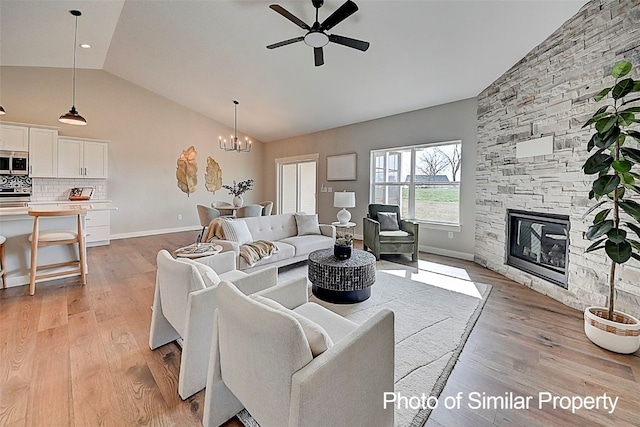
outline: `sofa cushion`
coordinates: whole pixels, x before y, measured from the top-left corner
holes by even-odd
[[[278,247],[278,252],[274,253],[274,254],[267,258],[263,258],[252,266],[249,265],[243,257],[239,257],[238,262],[238,269],[243,270],[249,268],[253,268],[277,262],[281,260],[292,258],[296,255],[296,250],[294,246],[285,242],[281,241],[272,241]]]
[[[253,242],[254,240],[248,227],[246,223],[242,220],[224,220],[221,224],[223,229],[226,240],[230,240],[236,242],[240,245]]]
[[[315,303],[311,302],[296,307],[293,311],[318,324],[327,332],[333,343],[337,343],[352,331],[357,329],[358,325],[350,320],[343,317]]]
[[[333,346],[333,342],[329,334],[325,331],[323,327],[301,314],[293,310],[286,308],[276,301],[259,295],[250,295],[250,298],[266,306],[290,315],[296,319],[301,326],[306,337],[313,356],[314,358]]]
[[[287,237],[296,236],[297,234],[297,228],[294,215],[292,214],[282,214],[280,215],[275,215],[244,218],[242,219],[247,225],[253,238],[252,241],[265,240],[274,242]]]
[[[294,214],[297,226],[297,236],[310,235],[317,235],[321,234],[319,226],[318,217],[317,213],[313,215],[299,214]]]
[[[202,278],[204,283],[207,288],[218,285],[222,279],[218,275],[212,268],[207,265],[198,262],[187,258],[184,258],[180,260],[192,265],[196,267]]]
[[[304,236],[296,236],[283,239],[280,242],[286,243],[295,247],[295,255],[300,256],[311,253],[316,250],[329,248],[333,246],[333,238],[322,235],[308,235]]]
[[[395,212],[378,212],[378,220],[380,224],[380,231],[394,231],[399,230],[399,226],[398,222],[397,213]]]

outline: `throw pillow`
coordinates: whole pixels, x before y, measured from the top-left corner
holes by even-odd
[[[221,280],[217,273],[209,266],[190,259],[184,259],[182,260],[188,263],[194,265],[200,274],[207,288],[210,287],[215,286],[219,284]]]
[[[380,231],[394,231],[399,230],[399,226],[398,222],[397,213],[395,212],[378,212],[378,220],[380,224]]]
[[[235,220],[227,219],[221,222],[222,228],[224,233],[225,239],[236,242],[241,245],[253,242],[253,239],[246,223],[242,220]]]
[[[323,327],[307,318],[283,306],[278,302],[260,295],[253,295],[249,296],[256,301],[276,310],[286,313],[294,317],[300,324],[309,344],[313,356],[314,358],[333,346],[333,341]]]
[[[296,213],[294,214],[297,226],[297,236],[308,235],[317,235],[321,234],[319,226],[318,218],[317,214],[312,215],[308,215]]]

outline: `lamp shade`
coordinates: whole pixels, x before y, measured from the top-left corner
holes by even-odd
[[[345,191],[341,192],[334,192],[334,207],[343,208],[352,208],[356,206],[355,201],[355,192],[350,192]]]

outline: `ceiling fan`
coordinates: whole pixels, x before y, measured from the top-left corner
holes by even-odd
[[[301,41],[314,48],[314,54],[315,66],[320,66],[324,64],[323,50],[322,48],[330,42],[339,44],[366,52],[369,47],[369,42],[359,40],[334,34],[327,34],[326,32],[350,16],[358,10],[358,6],[352,1],[348,0],[343,4],[333,13],[320,24],[318,20],[318,9],[323,6],[325,0],[312,0],[312,4],[316,9],[316,20],[311,27],[278,4],[272,4],[269,7],[301,28],[308,31],[306,35],[275,43],[267,46],[268,49],[273,49]]]

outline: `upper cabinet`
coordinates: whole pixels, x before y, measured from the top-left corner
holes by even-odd
[[[64,137],[58,139],[58,167],[57,176],[61,178],[83,178],[106,179],[108,176],[108,143],[105,141],[89,140],[77,138]]]
[[[47,178],[53,178],[57,177],[58,167],[58,133],[57,129],[29,128],[29,173],[30,177]]]
[[[29,151],[29,127],[23,126],[4,124],[0,124],[0,150],[21,151]]]

